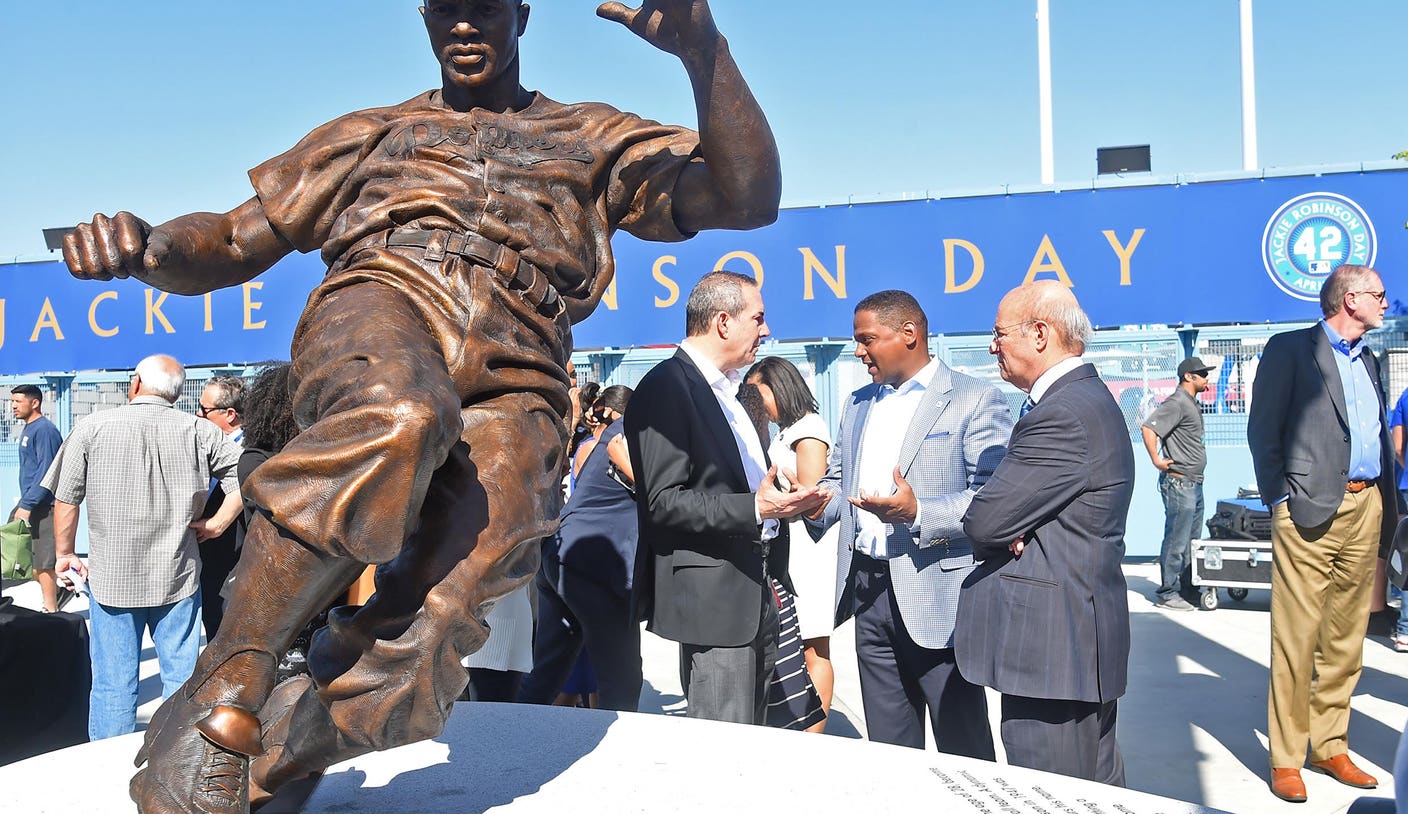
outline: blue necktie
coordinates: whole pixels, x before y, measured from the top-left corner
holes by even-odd
[[[1033,409],[1035,405],[1035,403],[1032,398],[1028,396],[1021,407],[1019,413],[1019,419],[1023,417]]]

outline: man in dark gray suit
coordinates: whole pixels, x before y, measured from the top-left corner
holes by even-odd
[[[1010,409],[995,386],[956,372],[929,354],[927,318],[916,300],[906,292],[890,290],[868,296],[856,306],[853,326],[857,357],[865,363],[874,383],[855,391],[845,405],[839,433],[822,486],[834,493],[817,527],[839,522],[836,624],[854,615],[857,653],[867,733],[873,741],[923,748],[926,705],[939,751],[992,760],[994,751],[983,688],[964,679],[953,658],[953,631],[959,588],[974,566],[973,552],[960,527],[965,509],[1002,458],[1012,425]]]
[[[1002,692],[1001,735],[1010,764],[1123,786],[1124,769],[1116,738],[1117,699],[1125,692],[1130,641],[1126,586],[1121,569],[1126,517],[1133,489],[1134,459],[1124,416],[1093,366],[1080,358],[1092,328],[1069,288],[1050,280],[1014,288],[999,304],[991,347],[1003,378],[1029,394],[1001,464],[971,502],[962,525],[982,562],[962,586],[955,637],[958,664],[966,678]]]
[[[1308,798],[1300,773],[1309,743],[1311,766],[1350,786],[1373,789],[1378,781],[1351,763],[1347,744],[1351,694],[1359,679],[1377,557],[1387,554],[1397,522],[1397,503],[1379,363],[1362,336],[1382,324],[1387,302],[1383,282],[1375,270],[1344,264],[1326,280],[1320,295],[1323,320],[1312,327],[1272,336],[1262,354],[1249,416],[1248,436],[1261,495],[1271,507],[1273,544],[1270,684],[1267,720],[1272,793],[1284,800],[1300,803]]]
[[[636,482],[639,532],[633,602],[656,634],[680,643],[680,669],[690,717],[764,724],[766,681],[775,663],[779,619],[769,575],[788,585],[786,526],[777,520],[816,510],[827,498],[817,487],[798,487],[795,473],[786,473],[787,490],[776,486],[776,468],[769,466],[760,439],[736,395],[741,380],[737,371],[753,363],[760,341],[768,335],[762,298],[754,279],[730,272],[713,272],[700,280],[686,302],[686,338],[677,353],[651,370],[638,385],[624,415],[624,429]]]

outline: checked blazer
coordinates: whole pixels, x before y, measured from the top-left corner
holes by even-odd
[[[984,484],[1004,456],[1013,421],[1010,409],[998,389],[977,379],[953,371],[940,360],[903,439],[898,466],[915,493],[920,507],[920,528],[917,534],[905,526],[886,525],[890,578],[905,626],[916,644],[929,649],[951,648],[960,585],[975,565],[972,549],[962,530],[962,518],[976,490]],[[852,564],[858,510],[845,499],[858,496],[857,476],[865,425],[881,385],[871,384],[852,393],[844,408],[839,431],[822,484],[834,494],[820,520],[807,522],[815,537],[832,524],[839,522],[836,625],[855,615],[854,582]]]

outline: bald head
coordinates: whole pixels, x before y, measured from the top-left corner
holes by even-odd
[[[1027,393],[1042,374],[1064,360],[1082,354],[1091,333],[1090,322],[1069,288],[1055,281],[1039,281],[1024,285],[1010,291],[999,304],[990,350],[997,358],[1001,377]]]
[[[1020,326],[1024,334],[1031,329],[1031,323],[1039,321],[1050,327],[1054,344],[1069,355],[1082,355],[1092,331],[1090,322],[1070,288],[1056,280],[1043,280],[1025,284],[1010,291],[1003,299],[999,307],[1000,314],[1009,305],[1018,316],[1016,321],[1026,323]]]
[[[159,396],[172,403],[179,399],[186,375],[183,365],[169,355],[157,354],[145,358],[138,363],[132,389],[130,396],[146,395]]]

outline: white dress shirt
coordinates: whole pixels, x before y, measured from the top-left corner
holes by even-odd
[[[1039,404],[1041,399],[1049,388],[1057,381],[1068,373],[1085,364],[1085,362],[1081,356],[1074,356],[1061,361],[1054,365],[1040,376],[1033,384],[1029,396],[1033,404]]]
[[[748,414],[736,397],[742,379],[736,370],[722,372],[686,339],[679,345],[699,370],[712,390],[734,437],[750,490],[756,494],[767,471],[766,460],[761,441]],[[761,538],[768,541],[778,534],[778,521],[770,519],[763,521],[759,518],[762,528]],[[755,518],[758,510],[755,503]]]
[[[877,389],[862,432],[856,482],[857,488],[866,494],[886,496],[895,493],[894,470],[898,464],[905,436],[940,362],[933,357],[916,375],[896,388],[883,384]],[[888,525],[876,515],[857,508],[855,551],[877,559],[888,558],[887,545]],[[917,515],[910,529],[918,528],[919,519]]]

